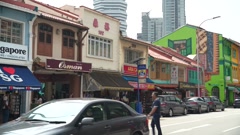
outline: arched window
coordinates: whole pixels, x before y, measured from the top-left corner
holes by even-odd
[[[53,35],[53,27],[47,24],[43,23],[39,23],[38,26],[38,39],[37,54],[40,55],[48,56],[52,56],[52,49],[53,41],[52,43]]]
[[[74,59],[74,52],[75,36],[75,32],[71,30],[67,29],[63,29],[62,32],[62,58],[70,59]]]
[[[216,86],[212,88],[212,96],[215,96],[219,98],[219,87],[216,87]]]

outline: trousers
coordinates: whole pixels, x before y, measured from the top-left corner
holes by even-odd
[[[162,133],[160,125],[160,116],[153,116],[151,123],[152,131],[153,135],[155,135],[155,124],[157,129],[158,130],[158,134],[156,135],[162,135]]]

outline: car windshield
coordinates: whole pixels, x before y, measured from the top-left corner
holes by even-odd
[[[83,108],[85,105],[85,103],[83,102],[79,102],[70,101],[66,102],[51,102],[44,104],[40,106],[35,109],[31,110],[30,112],[20,117],[27,121],[42,121],[53,122],[68,123],[72,121],[79,113]]]
[[[206,98],[202,98],[207,102],[210,102],[210,99],[205,97]]]

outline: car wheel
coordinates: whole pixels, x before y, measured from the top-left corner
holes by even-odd
[[[206,112],[208,113],[210,110],[208,105],[207,108]]]
[[[226,108],[222,107],[221,111],[224,111],[225,109]]]
[[[198,107],[198,112],[199,114],[202,113],[201,106]]]
[[[169,109],[169,111],[168,116],[171,117],[173,116],[173,112],[172,109]]]
[[[185,107],[184,110],[183,115],[187,115],[188,111]]]

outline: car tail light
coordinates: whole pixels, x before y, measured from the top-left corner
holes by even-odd
[[[145,120],[147,121],[145,121],[147,126],[148,126],[148,119]]]
[[[162,102],[161,107],[166,107],[167,103],[163,103]]]
[[[197,105],[197,102],[190,102],[190,104]]]
[[[210,106],[211,104],[212,106],[213,102],[208,102]]]

